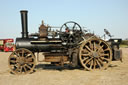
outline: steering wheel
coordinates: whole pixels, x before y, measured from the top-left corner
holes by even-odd
[[[61,26],[60,31],[60,36],[61,40],[69,44],[71,44],[79,42],[79,37],[80,37],[82,33],[82,29],[80,25],[77,23],[73,21],[70,21],[65,23]]]

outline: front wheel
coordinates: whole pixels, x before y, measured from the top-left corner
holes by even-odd
[[[12,53],[9,57],[8,61],[9,65],[10,68],[12,73],[17,74],[25,74],[29,73],[33,71],[35,66],[35,58],[34,54],[30,51],[26,49],[22,48],[18,49],[16,51],[12,52]]]

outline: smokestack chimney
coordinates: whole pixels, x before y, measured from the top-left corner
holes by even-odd
[[[21,19],[22,31],[22,38],[28,38],[28,28],[27,19],[27,15],[28,11],[26,10],[22,10],[20,11],[21,15]]]

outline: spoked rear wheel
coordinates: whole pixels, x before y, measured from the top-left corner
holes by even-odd
[[[110,63],[112,59],[112,52],[108,44],[104,41],[98,38],[94,37],[90,39],[83,42],[80,47],[79,56],[80,62],[83,67],[88,70],[92,70],[103,69],[107,68]]]
[[[12,53],[9,57],[8,64],[9,62],[9,66],[10,68],[12,73],[17,74],[25,74],[29,73],[33,71],[35,66],[35,57],[32,52],[26,49],[22,48],[20,49],[18,49]]]

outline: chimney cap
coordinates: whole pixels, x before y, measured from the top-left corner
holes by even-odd
[[[19,12],[29,12],[26,10],[22,10]]]

